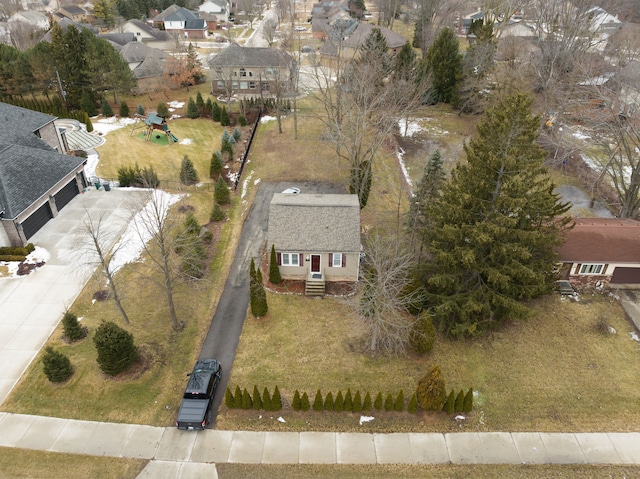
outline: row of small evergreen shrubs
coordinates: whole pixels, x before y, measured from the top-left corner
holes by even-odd
[[[225,405],[230,409],[243,409],[247,410],[252,409],[270,411],[280,411],[282,408],[282,400],[277,384],[275,387],[272,396],[266,386],[261,396],[257,385],[254,385],[253,394],[249,393],[246,388],[243,390],[237,385],[233,394],[228,386],[225,393]]]
[[[80,110],[69,110],[64,107],[60,99],[57,95],[48,100],[41,99],[13,98],[2,98],[3,102],[31,110],[52,115],[61,118],[70,118],[85,123],[88,132],[92,132],[93,128],[90,116],[86,111]]]
[[[453,388],[447,398],[443,407],[443,411],[449,414],[460,413],[470,413],[473,408],[473,389],[469,388],[466,395],[462,389],[456,395]]]
[[[315,411],[327,411],[344,412],[367,413],[375,411],[392,411],[403,412],[405,409],[405,396],[401,389],[395,397],[390,392],[385,396],[379,391],[373,401],[368,390],[363,397],[358,389],[353,396],[350,389],[343,395],[342,391],[338,391],[334,398],[333,394],[330,390],[324,398],[320,389],[318,389],[312,405],[306,392],[300,394],[297,389],[294,393],[292,404],[293,409],[299,411],[307,411],[312,408]],[[410,398],[407,404],[407,411],[413,413],[417,412],[417,403],[415,393]]]
[[[24,247],[0,247],[0,261],[15,262],[21,262],[25,260],[27,255],[34,251],[35,247],[33,243],[29,243]]]
[[[111,117],[115,115],[111,107],[106,98],[103,95],[102,102],[102,113],[104,117]],[[119,107],[119,117],[129,117],[130,113],[129,107],[125,101],[121,101]]]
[[[123,166],[118,169],[118,180],[120,187],[146,187],[157,188],[160,183],[157,173],[152,166],[141,168],[137,163],[133,166]]]

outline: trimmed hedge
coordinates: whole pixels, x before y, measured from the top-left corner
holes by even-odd
[[[0,261],[11,262],[21,262],[25,260],[27,256],[13,255],[0,255]]]

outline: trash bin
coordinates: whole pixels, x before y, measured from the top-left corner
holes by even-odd
[[[108,182],[106,182],[102,185],[104,186],[104,190],[106,191],[110,191],[110,183]]]
[[[94,179],[94,184],[96,188],[97,189],[99,190],[101,186],[101,184],[99,180],[97,178],[95,181]]]

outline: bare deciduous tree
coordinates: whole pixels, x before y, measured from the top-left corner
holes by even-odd
[[[45,31],[29,23],[21,21],[17,21],[13,22],[8,22],[8,28],[13,46],[19,50],[23,51],[36,45],[42,38],[45,32]]]
[[[411,271],[414,265],[413,255],[402,250],[396,238],[384,238],[374,232],[365,241],[365,257],[360,285],[360,293],[354,304],[357,310],[367,343],[367,349],[370,353],[401,354],[405,352],[409,342],[409,338],[415,319],[408,312],[411,307],[419,301],[418,292],[408,293],[408,287],[412,281]]]

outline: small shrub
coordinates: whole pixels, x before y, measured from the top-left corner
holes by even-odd
[[[318,389],[313,403],[312,408],[315,411],[322,411],[323,409],[323,397],[320,389]]]
[[[464,406],[464,391],[461,389],[457,395],[455,400],[454,407],[454,412],[457,413],[463,412]]]
[[[344,410],[348,412],[352,412],[353,410],[353,401],[352,394],[350,390],[350,388],[349,387],[345,395],[344,402]]]
[[[275,246],[272,244],[270,255],[269,268],[269,279],[270,283],[275,284],[279,284],[282,280],[278,264],[277,263],[277,255],[275,250]]]
[[[129,108],[126,102],[122,101],[120,104],[119,112],[119,116],[125,118],[130,116],[130,113]]]
[[[334,411],[337,412],[342,412],[344,409],[344,399],[343,395],[341,391],[338,391],[334,403]]]
[[[195,119],[199,117],[200,115],[200,111],[196,103],[192,97],[189,97],[187,105],[187,112],[186,116],[191,119]]]
[[[210,214],[210,220],[214,222],[223,221],[226,217],[226,215],[218,203],[214,203],[214,205]]]
[[[251,407],[253,407],[251,395],[246,388],[243,390],[242,397],[242,409],[248,410],[253,408]]]
[[[232,393],[229,387],[227,386],[225,393],[225,406],[230,409],[234,407],[234,398]]]
[[[301,410],[301,403],[300,394],[298,390],[296,389],[294,393],[292,404],[293,409],[297,411]]]
[[[443,406],[446,396],[445,384],[439,365],[434,365],[426,376],[420,379],[416,392],[418,404],[422,409],[430,411],[439,411]]]
[[[363,407],[361,395],[359,390],[357,390],[354,396],[353,401],[353,409],[352,407],[353,412],[359,413],[362,412]]]
[[[221,109],[220,114],[220,122],[221,126],[229,126],[230,124],[230,119],[228,113],[228,112],[225,106],[224,105]]]
[[[453,390],[454,389],[452,389],[447,397],[443,407],[443,411],[450,415],[454,413],[455,407],[455,394]]]
[[[383,393],[379,392],[375,399],[374,404],[374,406],[375,410],[379,411],[382,410],[383,404],[383,399],[382,394]]]
[[[157,106],[157,112],[156,110],[157,115],[163,118],[167,118],[170,116],[169,113],[168,105],[164,102],[159,102]]]
[[[214,193],[214,201],[221,205],[225,205],[230,203],[230,194],[229,187],[222,176],[215,182]]]
[[[35,249],[35,245],[33,243],[29,243],[25,246],[25,250],[26,248],[28,254],[32,253]]]
[[[232,136],[236,143],[241,139],[241,132],[236,128],[234,128],[232,135]]]
[[[394,408],[394,404],[393,397],[391,393],[388,393],[385,399],[384,406],[384,410],[387,411],[392,411]]]
[[[114,116],[113,110],[112,109],[105,97],[103,97],[102,102],[102,113],[104,117],[110,117]]]
[[[111,375],[115,375],[125,370],[134,362],[139,358],[138,350],[134,343],[132,334],[121,328],[112,322],[103,322],[97,329],[93,340],[98,354],[97,361],[102,371],[107,374]]]
[[[257,410],[263,409],[263,404],[261,396],[259,391],[257,385],[254,385],[253,394],[253,408]]]
[[[42,359],[44,373],[48,380],[55,383],[65,382],[73,373],[73,368],[68,357],[62,353],[54,350],[51,346],[47,346]]]
[[[243,115],[239,115],[238,120],[238,122],[239,126],[243,127],[247,125],[247,121],[245,117]]]
[[[267,387],[265,387],[263,391],[263,395],[262,400],[263,404],[263,408],[268,411],[271,411],[273,406],[272,405],[272,400],[271,396]]]
[[[416,413],[418,408],[416,396],[415,392],[414,394],[412,394],[407,407],[407,411],[410,413]]]
[[[278,386],[276,385],[274,389],[274,391],[273,395],[271,399],[271,411],[280,411],[282,408],[282,401],[280,392]]]
[[[136,111],[138,115],[143,115],[145,114],[145,110],[143,105],[142,104],[138,104]]]
[[[394,403],[394,410],[398,412],[400,412],[404,411],[404,397],[403,390],[400,390],[396,399]]]
[[[62,320],[63,326],[63,333],[67,340],[71,342],[79,340],[85,337],[85,330],[81,326],[76,315],[68,311],[64,315]]]
[[[202,234],[200,238],[203,244],[207,245],[211,245],[213,241],[213,234],[210,230],[205,230]]]
[[[233,407],[236,408],[241,408],[242,406],[242,392],[239,386],[240,385],[237,385],[234,392],[233,399]]]
[[[467,392],[464,397],[463,406],[463,412],[468,413],[472,412],[473,408],[473,388],[469,388]]]
[[[216,122],[220,122],[221,109],[217,102],[213,102],[212,105],[211,116],[213,121]]]
[[[212,155],[210,162],[209,176],[212,180],[218,178],[221,173],[223,169],[223,164],[222,155],[220,151],[215,151]]]
[[[333,411],[334,409],[334,403],[333,396],[331,391],[329,391],[326,396],[325,398],[324,405],[324,410],[329,411]]]
[[[300,399],[301,405],[301,410],[307,412],[310,408],[310,402],[308,396],[306,392],[304,392],[301,397]]]
[[[364,398],[362,409],[363,412],[369,412],[373,409],[371,397],[369,392],[367,391]]]
[[[421,354],[424,354],[432,350],[435,342],[436,335],[436,331],[432,321],[431,315],[428,311],[424,311],[420,315],[419,319],[413,325],[409,338],[409,344],[415,351]]]

